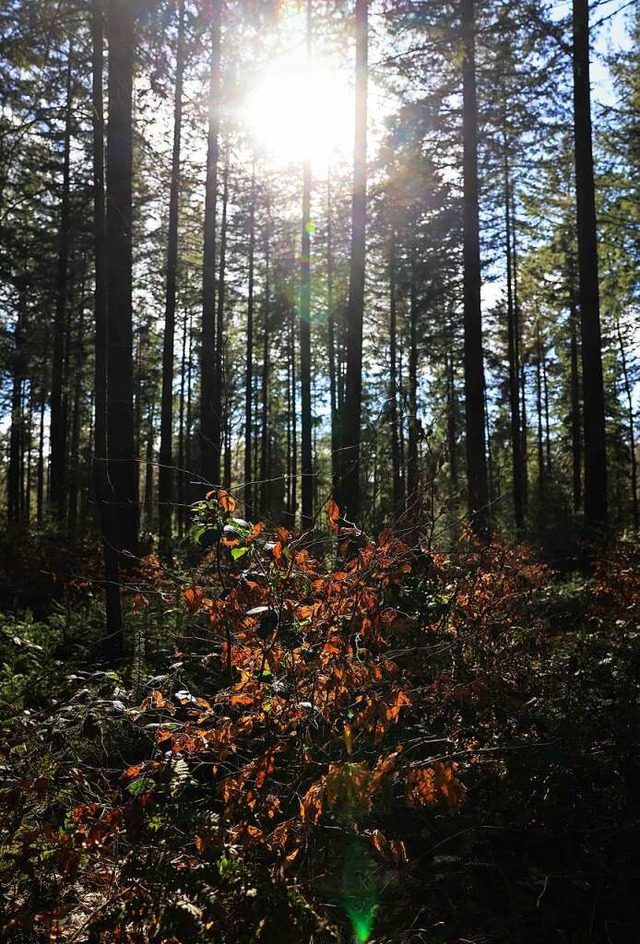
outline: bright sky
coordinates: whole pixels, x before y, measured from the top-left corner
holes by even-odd
[[[240,108],[240,115],[257,145],[275,166],[300,163],[309,158],[315,173],[326,171],[327,165],[350,154],[353,146],[354,118],[353,64],[350,57],[320,45],[320,37],[312,35],[312,55],[308,58],[306,43],[306,12],[303,4],[284,2],[274,34],[275,46],[264,65],[247,77],[245,98]]]
[[[248,90],[242,114],[256,142],[275,164],[300,163],[309,157],[314,167],[325,168],[337,155],[342,156],[352,146],[354,115],[353,92],[346,77],[323,60],[308,61],[304,51],[298,50],[272,61],[256,75]]]

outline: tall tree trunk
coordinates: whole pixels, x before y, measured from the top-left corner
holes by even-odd
[[[230,405],[226,381],[227,376],[226,365],[226,335],[224,321],[226,294],[226,267],[229,189],[229,147],[226,148],[223,175],[222,214],[221,220],[218,286],[217,296],[215,366],[213,392],[213,431],[214,441],[217,445],[218,466],[220,465],[225,441],[225,433],[229,425],[230,418],[228,414]],[[231,483],[227,481],[225,471],[223,484],[225,488],[229,488]],[[219,472],[216,481],[221,477]]]
[[[478,534],[486,534],[489,526],[489,493],[485,437],[483,348],[482,341],[480,239],[479,228],[478,143],[478,126],[475,55],[475,0],[462,0],[463,72],[463,240],[464,294],[464,353],[465,399],[468,499],[471,525]]]
[[[10,524],[19,522],[21,515],[21,500],[23,473],[21,451],[23,436],[24,417],[22,408],[24,376],[25,371],[23,347],[26,315],[26,278],[20,277],[18,281],[18,303],[17,318],[14,335],[11,405],[11,423],[9,437],[9,459],[7,479],[7,517]]]
[[[203,300],[201,344],[200,438],[201,442],[201,472],[204,480],[218,485],[220,478],[220,443],[216,436],[215,393],[216,379],[216,271],[217,185],[219,150],[219,113],[221,58],[221,14],[222,0],[210,0],[209,9],[211,20],[211,53],[209,103],[207,168],[206,174],[203,261]]]
[[[103,0],[93,0],[92,17],[92,78],[94,241],[95,293],[94,298],[95,338],[94,385],[95,389],[94,452],[94,464],[93,473],[99,520],[103,534],[106,536],[107,465],[107,436],[106,425],[107,403],[107,304],[105,178],[103,79],[104,14]],[[105,540],[105,554],[107,557],[107,544]],[[107,588],[111,585],[107,577]]]
[[[270,312],[270,250],[271,230],[270,207],[265,236],[265,279],[264,294],[262,306],[263,314],[263,347],[261,388],[261,446],[260,465],[261,511],[263,515],[267,515],[270,507],[269,458],[269,440],[270,436],[269,425],[269,334]]]
[[[345,401],[341,424],[341,492],[339,499],[343,514],[356,521],[360,513],[359,479],[362,399],[362,349],[365,276],[366,202],[367,170],[366,163],[367,139],[368,30],[368,0],[356,0],[355,11],[356,37],[356,90],[351,252],[348,308],[347,315],[347,359]]]
[[[84,320],[85,298],[85,285],[83,276],[77,333],[74,356],[74,374],[73,397],[71,423],[71,458],[69,474],[68,515],[69,530],[72,535],[77,533],[78,519],[78,500],[81,489],[79,480],[80,474],[79,458],[80,450],[80,437],[83,383],[83,366],[86,354],[85,349],[85,324]]]
[[[584,505],[585,521],[589,529],[596,531],[607,527],[607,473],[604,394],[600,321],[598,263],[590,101],[589,66],[589,19],[588,0],[573,0],[573,50],[575,151],[580,312],[583,390],[584,442]]]
[[[153,403],[149,406],[148,428],[145,451],[144,498],[144,506],[143,504],[145,527],[148,532],[153,531],[153,507],[154,477],[153,473],[154,463],[154,417],[155,411]]]
[[[570,263],[569,276],[570,308],[569,322],[570,334],[570,418],[572,461],[572,479],[573,507],[575,512],[580,510],[582,503],[581,439],[580,392],[579,361],[578,326],[579,317],[574,285],[574,275]]]
[[[26,478],[25,491],[24,519],[28,529],[31,522],[32,490],[32,460],[33,442],[34,388],[32,382],[29,385],[29,395],[27,415],[27,421],[25,425]]]
[[[542,500],[545,477],[544,448],[543,423],[543,387],[542,370],[543,352],[539,317],[536,321],[535,333],[536,343],[536,402],[537,424],[537,445],[539,500]]]
[[[635,531],[639,530],[640,525],[638,491],[638,466],[636,452],[635,427],[633,397],[633,389],[628,370],[625,347],[619,320],[617,320],[616,325],[620,351],[620,358],[625,394],[627,401],[627,408],[629,428],[629,440],[631,471],[630,476],[633,526]]]
[[[522,440],[520,420],[519,357],[519,330],[513,285],[512,231],[515,225],[511,213],[512,202],[511,197],[511,182],[508,157],[508,142],[504,141],[505,228],[506,265],[507,273],[507,319],[509,382],[510,422],[512,461],[512,489],[516,530],[521,531],[524,524],[524,500],[522,476]]]
[[[186,356],[187,348],[188,316],[186,307],[185,307],[182,324],[182,333],[180,367],[179,419],[178,424],[178,486],[177,490],[178,498],[178,536],[182,539],[184,530],[183,526],[185,521],[184,508],[186,501],[185,476],[185,412],[186,400],[185,396],[187,369],[187,360]]]
[[[159,519],[159,550],[162,557],[167,560],[171,555],[173,480],[173,402],[174,346],[178,256],[178,239],[182,113],[183,80],[185,53],[185,0],[180,0],[179,12],[174,105],[173,147],[169,204],[169,222],[167,256],[165,314],[163,347],[158,497]]]
[[[109,502],[106,541],[118,553],[120,569],[129,566],[137,549],[138,519],[138,472],[134,442],[132,296],[132,106],[134,47],[134,19],[128,0],[109,0],[107,27],[109,51],[109,76],[108,81],[109,111],[106,172],[107,188],[107,291],[108,307],[107,330],[107,450],[109,485]],[[123,635],[121,626],[108,628],[107,654],[110,659],[120,659],[123,653]]]
[[[447,435],[451,482],[452,488],[456,491],[458,484],[457,428],[456,417],[455,370],[453,347],[453,339],[451,338],[449,350],[446,356],[447,370]]]
[[[409,348],[408,368],[409,378],[408,404],[409,408],[408,427],[407,472],[407,501],[409,513],[417,513],[419,501],[419,468],[418,445],[417,390],[417,288],[416,255],[415,246],[412,245],[410,263]]]
[[[528,466],[527,441],[526,375],[524,359],[522,355],[521,336],[521,326],[522,322],[519,295],[519,276],[515,200],[514,189],[512,185],[511,190],[511,227],[512,245],[511,254],[514,320],[515,359],[518,366],[516,381],[518,388],[518,396],[520,419],[520,482],[522,493],[523,514],[526,510],[528,503]]]
[[[340,376],[340,357],[336,334],[336,313],[334,309],[334,260],[333,256],[332,193],[331,167],[327,174],[326,210],[327,221],[326,268],[327,272],[328,348],[331,420],[331,485],[333,493],[337,495],[339,490],[339,449],[340,445],[339,430],[340,405],[339,400]]]
[[[66,95],[62,191],[58,243],[58,260],[56,294],[56,305],[53,329],[53,343],[50,436],[50,498],[54,515],[61,523],[65,516],[65,467],[67,434],[63,401],[63,375],[64,341],[67,328],[66,319],[70,234],[70,165],[71,125],[73,109],[72,80],[72,63],[73,45],[70,39],[67,58]]]
[[[230,490],[232,486],[232,461],[233,457],[232,446],[232,425],[230,412],[226,412],[224,419],[224,467],[223,484],[225,489]]]
[[[245,515],[249,521],[254,515],[253,503],[253,387],[254,383],[253,370],[255,262],[255,226],[256,190],[255,157],[252,166],[249,226],[247,320],[245,388],[245,441],[244,464],[244,497]]]
[[[38,452],[37,467],[36,502],[36,520],[38,527],[42,526],[44,518],[45,473],[44,450],[45,438],[44,434],[45,430],[45,421],[46,395],[44,389],[40,393],[39,416]]]
[[[291,407],[290,414],[291,436],[290,450],[291,460],[291,470],[290,474],[291,488],[290,507],[291,523],[295,522],[298,508],[297,502],[298,490],[298,443],[296,397],[296,357],[295,312],[292,306],[290,312],[289,340],[290,346],[290,352],[289,361],[291,373]]]
[[[391,432],[392,473],[393,487],[393,512],[396,517],[401,516],[404,505],[404,493],[402,477],[398,422],[397,342],[397,278],[396,235],[395,228],[392,228],[390,239],[389,268],[389,350],[390,362],[389,409]]]
[[[545,459],[547,476],[550,476],[552,471],[551,450],[550,419],[549,387],[548,378],[548,368],[546,355],[543,359],[544,408],[545,420]]]
[[[488,393],[486,383],[483,393],[483,402],[485,422],[485,435],[487,462],[488,492],[489,503],[494,502],[498,489],[498,475],[495,474],[495,468],[493,460],[493,456],[491,435],[490,418],[488,407]]]
[[[311,157],[308,152],[305,156],[303,169],[302,222],[300,268],[300,300],[299,311],[300,357],[301,420],[301,529],[306,532],[313,524],[313,469],[311,379],[311,192],[312,186]],[[311,0],[307,0],[306,39],[307,62],[311,64],[312,32],[312,7]]]

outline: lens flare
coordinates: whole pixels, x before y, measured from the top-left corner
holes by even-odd
[[[354,933],[356,944],[366,944],[370,939],[373,928],[378,903],[376,866],[365,844],[361,840],[355,839],[347,847],[343,869],[342,894],[342,905],[351,922]]]

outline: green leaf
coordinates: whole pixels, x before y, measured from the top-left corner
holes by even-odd
[[[231,549],[231,555],[234,560],[238,559],[245,555],[249,550],[249,548],[245,546],[246,547],[236,547]]]
[[[142,794],[155,788],[155,782],[153,779],[146,777],[142,777],[129,784],[126,789],[134,797],[138,797]]]

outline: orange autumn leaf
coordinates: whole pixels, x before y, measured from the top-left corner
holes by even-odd
[[[441,762],[437,762],[434,766],[436,777],[436,788],[439,794],[452,807],[458,807],[461,803],[465,793],[465,789],[461,782],[454,777],[454,773],[457,765],[453,764],[445,764]]]
[[[430,805],[434,805],[437,801],[434,785],[434,772],[432,768],[426,768],[424,769],[414,769],[409,772],[406,779],[406,788],[405,795],[408,806],[416,807]]]
[[[254,525],[252,529],[251,534],[247,540],[248,542],[256,539],[264,530],[265,526],[263,522],[259,522]]]
[[[338,506],[334,499],[330,498],[327,503],[327,513],[330,527],[332,531],[337,532],[339,529],[338,521],[340,517],[340,511]]]
[[[328,804],[331,808],[341,805],[350,808],[370,809],[371,803],[371,796],[377,784],[365,762],[358,763],[348,763],[343,766],[331,764],[325,779],[325,790]]]
[[[424,768],[417,768],[410,771],[406,780],[406,798],[408,805],[415,806],[434,805],[443,801],[453,808],[458,807],[462,801],[465,791],[464,787],[454,776],[456,765],[448,764],[438,761],[432,767]]]
[[[300,847],[297,847],[285,857],[285,867],[292,864],[297,857],[300,851]]]
[[[137,777],[144,768],[145,764],[139,764],[139,765],[128,767],[124,772],[125,777],[133,778]]]
[[[408,856],[405,843],[401,840],[392,840],[389,842],[391,854],[397,867],[407,865],[408,861]]]
[[[243,706],[252,705],[255,700],[255,695],[239,692],[235,694],[232,694],[229,698],[229,704],[235,706]]]
[[[158,709],[167,709],[172,714],[176,711],[172,703],[167,699],[164,696],[160,691],[154,690],[148,698],[143,703],[143,707],[152,707]]]
[[[386,719],[391,722],[395,722],[398,720],[401,708],[411,704],[411,698],[404,692],[399,690],[394,693],[391,703],[386,708]]]
[[[256,772],[255,785],[257,789],[261,789],[264,785],[268,777],[272,774],[275,769],[275,763],[273,754],[271,751],[262,758],[257,767]]]
[[[389,847],[389,842],[381,831],[375,828],[370,835],[371,842],[375,850],[381,857],[385,857],[388,855]]]
[[[193,587],[187,589],[184,593],[183,597],[188,608],[190,615],[193,616],[198,612],[202,605],[205,595],[205,591],[201,588],[197,587]]]
[[[299,801],[300,809],[300,816],[303,822],[316,825],[322,812],[323,786],[322,782],[315,782],[309,789],[303,798]]]
[[[217,495],[217,500],[220,507],[225,513],[233,512],[235,510],[237,503],[235,499],[225,489],[219,489]]]
[[[133,612],[138,612],[142,609],[149,605],[148,599],[141,593],[137,593],[133,598],[131,604]]]

